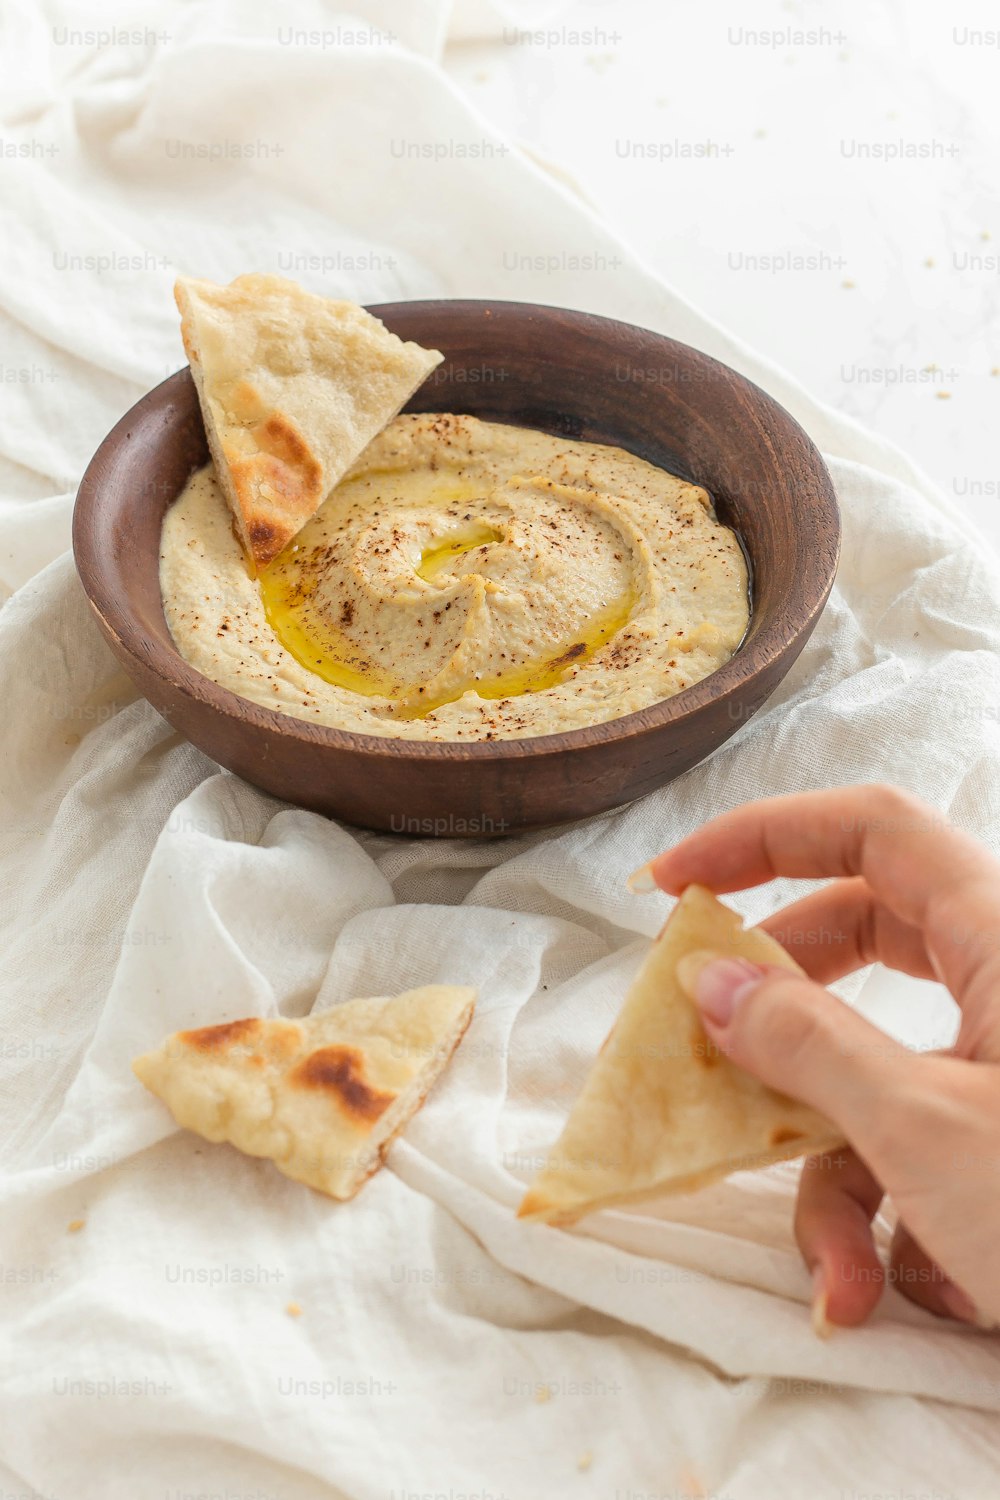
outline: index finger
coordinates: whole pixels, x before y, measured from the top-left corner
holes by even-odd
[[[934,808],[893,787],[864,785],[764,800],[721,815],[651,862],[648,870],[660,888],[676,895],[693,882],[723,893],[761,884],[780,876],[799,878],[861,876],[888,910],[904,922],[923,931],[939,975],[960,1002],[987,966],[995,979],[1000,969],[1000,863],[975,839],[949,826]]]

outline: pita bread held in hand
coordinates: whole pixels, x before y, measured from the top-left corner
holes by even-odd
[[[274,559],[316,511],[372,439],[397,415],[405,403],[444,357],[398,338],[360,306],[308,293],[293,282],[274,275],[242,275],[226,286],[184,277],[176,281],[175,298],[182,317],[181,332],[202,409],[211,454],[245,552],[258,569]]]
[[[674,1192],[691,1192],[729,1174],[843,1145],[843,1138],[832,1124],[809,1107],[772,1090],[729,1061],[706,1037],[695,1003],[683,992],[676,976],[678,961],[689,954],[740,956],[754,962],[802,972],[784,948],[760,929],[743,930],[741,918],[701,887],[686,889],[626,996],[622,1012],[596,1060],[545,1168],[530,1186],[518,1216],[565,1224],[599,1208]]]
[[[470,1022],[476,998],[474,989],[434,984],[389,998],[357,999],[301,1021],[249,1019],[173,1034],[159,1048],[134,1060],[133,1069],[140,1080],[167,1105],[177,1122],[213,1142],[227,1141],[250,1155],[270,1158],[288,1176],[339,1199],[348,1199],[381,1164],[389,1143],[415,1113],[454,1052]]]

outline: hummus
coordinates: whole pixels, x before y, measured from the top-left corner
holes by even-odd
[[[256,577],[251,575],[211,464],[194,474],[164,520],[159,573],[167,623],[180,652],[197,670],[246,699],[308,721],[349,731],[410,739],[452,741],[534,736],[572,729],[626,715],[671,696],[710,674],[731,657],[747,629],[749,614],[747,569],[737,536],[716,519],[708,493],[622,450],[456,415],[398,416],[374,441],[289,546]]]

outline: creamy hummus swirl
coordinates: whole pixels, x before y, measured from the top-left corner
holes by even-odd
[[[716,519],[706,492],[621,450],[453,415],[410,415],[397,418],[372,444],[291,545],[256,579],[249,574],[211,465],[195,474],[165,519],[161,552],[161,586],[168,625],[181,653],[199,670],[243,697],[302,718],[353,731],[416,739],[459,740],[540,735],[622,716],[672,695],[716,669],[734,653],[749,623],[746,567],[737,537]]]

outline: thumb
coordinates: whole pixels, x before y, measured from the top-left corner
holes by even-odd
[[[809,1104],[837,1124],[848,1138],[861,1145],[875,1114],[884,1114],[887,1093],[896,1079],[914,1060],[914,1054],[858,1015],[834,995],[799,974],[770,965],[761,966],[744,959],[696,951],[678,963],[677,976],[682,988],[697,1004],[706,1033],[733,1062],[768,1085]]]

